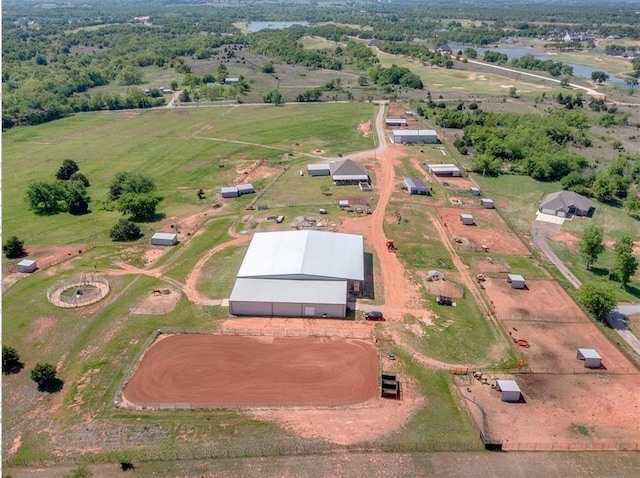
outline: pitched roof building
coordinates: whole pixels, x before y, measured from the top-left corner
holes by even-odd
[[[559,191],[547,195],[544,199],[539,209],[541,213],[565,217],[574,215],[581,216],[587,216],[592,206],[592,200],[572,191]]]

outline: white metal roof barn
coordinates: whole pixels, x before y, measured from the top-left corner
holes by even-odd
[[[349,294],[357,295],[362,291],[364,278],[364,253],[362,236],[318,231],[282,231],[255,234],[246,253],[229,300],[230,314],[239,315],[306,317],[346,317]]]
[[[434,144],[438,142],[438,137],[435,130],[413,130],[408,129],[404,130],[391,130],[391,139],[394,144],[411,143],[427,143]]]

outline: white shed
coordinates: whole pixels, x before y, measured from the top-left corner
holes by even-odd
[[[584,366],[587,368],[594,368],[596,369],[601,367],[601,357],[595,349],[578,348],[577,354],[577,358],[584,361]]]
[[[437,176],[445,176],[460,177],[461,173],[460,169],[456,165],[449,163],[444,163],[442,164],[433,164],[428,166],[429,172]]]
[[[330,165],[327,163],[322,163],[320,164],[311,164],[307,165],[307,169],[309,176],[330,176]]]
[[[388,118],[385,120],[386,126],[407,126],[407,122],[406,119],[396,118]]]
[[[480,201],[480,205],[484,208],[490,209],[494,209],[495,207],[494,202],[492,199],[486,198],[481,198]]]
[[[168,246],[172,246],[178,244],[178,234],[174,233],[155,232],[151,238],[151,244],[153,245]]]
[[[460,214],[460,220],[462,221],[463,225],[474,225],[474,219],[472,215],[470,214]]]
[[[470,191],[473,196],[479,196],[480,194],[480,189],[476,187],[472,187],[471,186]]]
[[[17,271],[20,272],[26,273],[30,273],[34,272],[37,268],[37,264],[35,260],[29,259],[24,259],[17,263]]]
[[[514,274],[508,274],[507,277],[507,282],[511,284],[511,288],[518,289],[524,289],[525,287],[525,280],[523,276],[522,275]]]
[[[496,389],[501,392],[501,397],[502,401],[509,402],[517,402],[521,400],[521,391],[515,380],[504,380],[496,379]]]
[[[232,198],[237,197],[239,196],[237,187],[233,186],[234,187],[222,187],[221,190],[221,194],[223,198]]]

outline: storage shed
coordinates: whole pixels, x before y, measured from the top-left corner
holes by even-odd
[[[322,164],[311,164],[307,165],[307,169],[309,176],[330,176],[330,166],[327,162]]]
[[[434,144],[438,143],[438,137],[435,130],[417,130],[408,129],[404,130],[391,130],[391,139],[394,144],[413,143],[421,143]]]
[[[221,190],[221,194],[223,198],[232,198],[237,197],[239,196],[237,187],[233,186],[234,187],[222,187]]]
[[[239,271],[229,302],[229,313],[236,315],[299,317],[346,317],[350,295],[357,295],[363,290],[364,272],[363,236],[310,230],[260,233],[254,234]]]
[[[417,178],[405,178],[403,183],[409,194],[424,195],[429,195],[429,188],[421,179]]]
[[[521,391],[517,384],[515,380],[504,380],[496,379],[496,390],[501,391],[501,397],[502,401],[509,402],[517,402],[521,400]]]
[[[596,369],[602,367],[601,361],[601,357],[595,349],[578,348],[577,353],[577,358],[584,361],[584,366],[587,368],[594,368]]]
[[[178,234],[174,233],[155,232],[151,238],[151,244],[153,245],[168,246],[172,246],[178,244]]]
[[[526,284],[525,285],[525,280],[523,276],[522,275],[514,274],[507,274],[507,282],[511,284],[511,288],[518,289],[524,289]]]
[[[428,168],[429,172],[437,176],[443,176],[460,177],[461,173],[460,169],[455,165],[450,163],[437,164],[429,165]]]
[[[490,209],[494,209],[495,208],[494,201],[491,199],[487,198],[484,198],[480,199],[480,205],[484,208]]]
[[[473,196],[479,196],[480,194],[480,189],[476,187],[472,187],[471,186],[470,191]]]
[[[407,122],[406,119],[396,118],[388,118],[385,120],[386,126],[407,126]]]
[[[37,268],[37,264],[35,260],[29,259],[24,259],[17,263],[17,272],[30,273],[34,272]]]
[[[255,189],[251,183],[246,183],[248,184],[242,184],[237,186],[238,195],[240,196],[242,195],[255,193]]]
[[[472,215],[470,214],[460,214],[460,220],[462,221],[463,225],[474,225],[474,219]]]

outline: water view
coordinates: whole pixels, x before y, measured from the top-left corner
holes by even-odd
[[[266,29],[283,29],[288,28],[294,26],[302,26],[306,27],[309,26],[309,22],[305,21],[287,22],[273,22],[259,21],[257,22],[252,22],[248,23],[247,28],[250,32],[255,32]]]

